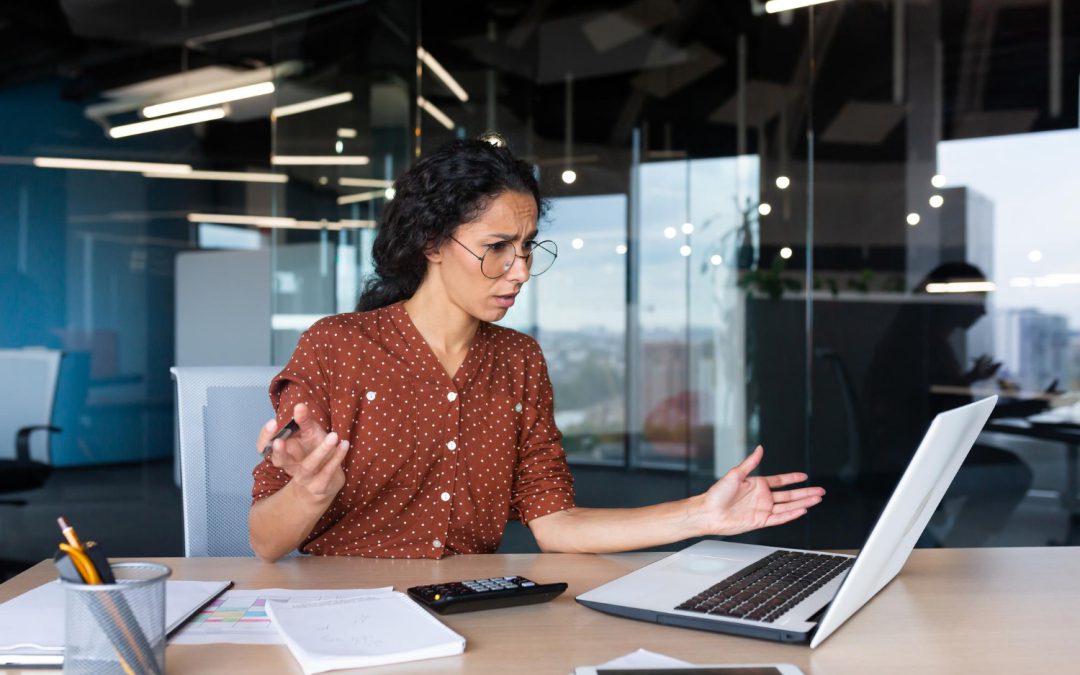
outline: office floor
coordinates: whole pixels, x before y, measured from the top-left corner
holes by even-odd
[[[5,578],[51,555],[59,539],[55,518],[61,514],[72,520],[87,538],[95,538],[113,556],[182,556],[183,544],[180,492],[174,483],[171,460],[152,463],[57,470],[44,488],[36,492],[4,495],[4,499],[25,498],[25,505],[11,505],[0,500],[0,578]],[[682,476],[653,472],[628,472],[598,467],[574,467],[579,503],[586,505],[636,505],[680,497],[686,489]],[[990,539],[991,546],[1041,546],[1049,544],[1080,543],[1080,536],[1051,494],[1032,492],[1013,515],[1006,530]],[[499,552],[525,552],[537,550],[529,532],[515,521],[508,528]]]

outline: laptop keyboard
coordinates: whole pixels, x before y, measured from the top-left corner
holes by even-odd
[[[697,612],[718,616],[768,622],[774,621],[829,581],[849,568],[854,562],[853,558],[833,555],[781,550],[753,563],[678,605],[675,609]]]

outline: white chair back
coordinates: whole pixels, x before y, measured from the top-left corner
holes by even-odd
[[[261,426],[275,414],[268,397],[268,385],[281,367],[252,366],[248,367],[175,367],[171,369],[176,386],[185,551],[186,556],[253,556],[249,541],[248,516],[251,501],[252,469],[260,460],[254,444]]]
[[[62,352],[45,348],[0,349],[0,373],[7,385],[0,397],[0,459],[15,459],[15,435],[21,427],[51,424]],[[50,433],[35,433],[30,436],[30,459],[47,464],[51,461],[49,446]]]

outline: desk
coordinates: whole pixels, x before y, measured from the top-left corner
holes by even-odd
[[[174,569],[174,578],[202,580],[233,579],[237,588],[321,588],[393,585],[400,590],[412,585],[516,573],[540,581],[568,581],[568,592],[547,604],[446,616],[443,621],[467,639],[466,653],[460,656],[359,671],[372,674],[395,673],[568,674],[576,665],[597,664],[641,647],[693,662],[794,662],[809,675],[888,673],[1027,673],[1075,672],[1080,666],[1077,605],[1080,598],[1080,548],[932,549],[915,551],[902,574],[817,649],[714,634],[617,618],[586,609],[572,600],[578,594],[657,559],[662,554],[640,553],[605,556],[542,554],[456,556],[439,561],[326,558],[293,558],[269,565],[250,558],[156,558]],[[300,673],[284,646],[168,646],[166,658],[168,673]],[[44,562],[0,586],[0,602],[55,577],[50,564]]]
[[[1062,505],[1070,515],[1071,524],[1075,527],[1080,525],[1080,499],[1077,494],[1080,489],[1080,475],[1078,475],[1078,455],[1080,455],[1080,427],[1072,424],[1034,424],[1024,419],[1005,418],[997,420],[992,420],[986,424],[984,431],[1054,442],[1063,444],[1066,452],[1065,487],[1061,497]]]

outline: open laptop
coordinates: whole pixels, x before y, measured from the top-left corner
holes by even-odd
[[[857,557],[706,540],[576,597],[578,603],[603,612],[644,621],[789,642],[807,642],[815,648],[900,572],[916,542],[937,507],[994,408],[998,396],[992,396],[936,416]]]

